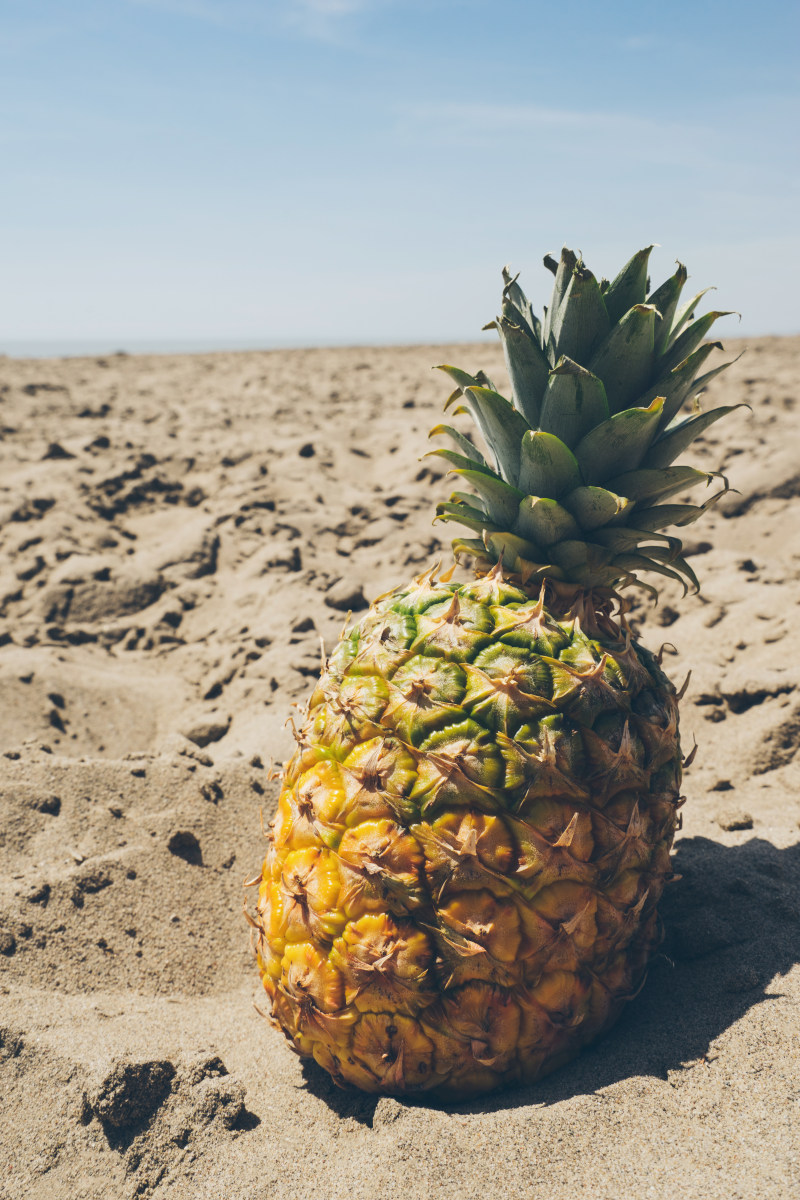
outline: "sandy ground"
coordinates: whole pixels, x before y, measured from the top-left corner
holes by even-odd
[[[456,1108],[424,1107],[338,1091],[318,1068],[304,1066],[254,1008],[263,1003],[241,914],[242,882],[258,870],[263,849],[258,810],[270,815],[276,794],[266,768],[291,750],[286,718],[311,687],[323,642],[330,649],[347,614],[447,553],[447,531],[431,524],[432,506],[449,490],[437,459],[418,460],[449,388],[430,364],[447,360],[503,378],[496,347],[455,346],[0,362],[0,619],[0,1195],[18,1200],[126,1197],[466,1200],[494,1193],[508,1200],[569,1197],[784,1198],[800,1194],[800,449],[800,339],[761,339],[710,389],[708,404],[744,400],[752,404],[713,428],[697,449],[696,464],[728,471],[737,489],[687,539],[705,594],[683,600],[670,585],[657,609],[643,603],[635,613],[648,646],[674,642],[665,659],[676,682],[692,669],[682,715],[685,747],[699,742],[675,857],[680,876],[662,904],[669,935],[646,986],[611,1035],[542,1085]]]

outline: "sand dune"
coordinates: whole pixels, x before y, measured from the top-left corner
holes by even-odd
[[[126,1197],[468,1200],[491,1191],[512,1200],[623,1196],[782,1199],[800,1192],[800,665],[800,339],[765,338],[710,387],[707,402],[751,404],[711,429],[696,448],[696,465],[727,472],[735,489],[689,534],[688,547],[704,593],[686,600],[669,584],[657,609],[642,600],[633,613],[648,646],[670,642],[664,661],[676,682],[693,670],[682,711],[684,745],[698,741],[675,858],[680,875],[662,905],[668,938],[643,991],[611,1034],[543,1084],[456,1108],[428,1108],[338,1091],[323,1072],[303,1064],[254,1008],[264,1005],[241,913],[243,880],[258,870],[263,850],[258,813],[271,814],[276,788],[267,768],[291,752],[290,707],[306,695],[347,614],[449,552],[447,531],[431,524],[433,505],[449,491],[439,459],[419,460],[448,388],[430,364],[446,360],[504,378],[495,346],[437,346],[0,362],[0,695],[0,1196],[73,1200]]]

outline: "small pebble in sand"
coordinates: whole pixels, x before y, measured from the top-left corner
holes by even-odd
[[[739,809],[727,809],[718,814],[717,818],[717,822],[722,829],[726,831],[731,831],[748,830],[753,828],[753,817],[748,813]]]
[[[201,846],[196,836],[190,831],[178,831],[169,838],[167,847],[171,854],[192,865],[203,866],[203,860]]]
[[[216,716],[205,720],[198,721],[181,731],[186,738],[201,748],[222,739],[228,731],[231,723],[231,717]]]
[[[347,612],[355,612],[364,610],[369,606],[365,598],[360,584],[355,584],[343,578],[335,584],[325,593],[324,600],[325,605],[338,611]]]
[[[115,1127],[120,1127],[137,1124],[143,1121],[159,1108],[169,1093],[176,1068],[168,1060],[140,1062],[117,1061],[86,1094],[86,1101],[92,1113],[106,1123]]]

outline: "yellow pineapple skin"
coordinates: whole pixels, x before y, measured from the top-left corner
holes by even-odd
[[[656,905],[670,873],[670,850],[677,822],[681,773],[677,695],[653,657],[610,620],[586,633],[579,618],[552,611],[495,573],[467,584],[437,583],[431,574],[377,601],[356,628],[342,636],[310,701],[295,753],[285,770],[252,920],[259,971],[277,1023],[301,1055],[314,1058],[341,1085],[389,1095],[418,1094],[451,1102],[513,1084],[531,1083],[564,1063],[611,1025],[644,980],[648,958],[660,939]]]

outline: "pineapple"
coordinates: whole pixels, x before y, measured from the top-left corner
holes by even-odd
[[[644,981],[648,958],[659,941],[657,902],[671,874],[670,851],[678,818],[682,762],[678,733],[678,692],[626,624],[626,603],[616,591],[651,573],[699,586],[675,536],[663,530],[695,521],[728,488],[724,478],[703,505],[671,500],[716,476],[674,462],[678,454],[731,407],[678,415],[722,366],[703,372],[713,346],[703,340],[720,312],[694,318],[701,293],[679,308],[685,267],[648,295],[648,248],[635,255],[612,282],[600,281],[568,250],[544,263],[556,275],[552,303],[540,322],[517,282],[505,270],[502,312],[493,323],[502,341],[514,402],[501,397],[486,376],[443,367],[457,387],[446,404],[473,416],[488,454],[450,425],[436,427],[456,448],[435,450],[472,491],[457,491],[437,512],[474,535],[454,540],[455,555],[474,564],[468,583],[429,573],[377,600],[357,626],[343,635],[322,672],[284,777],[253,918],[259,967],[275,1020],[300,1054],[315,1059],[338,1083],[374,1092],[458,1099],[544,1076],[609,1027]]]

